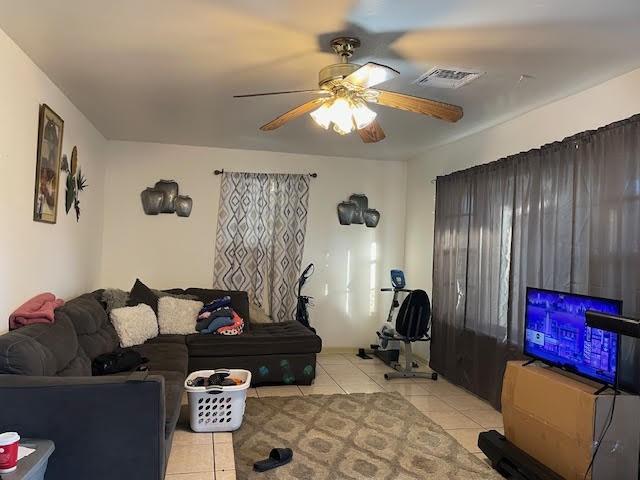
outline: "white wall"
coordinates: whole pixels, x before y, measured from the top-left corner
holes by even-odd
[[[0,236],[0,334],[8,329],[8,314],[30,297],[44,291],[50,291],[63,298],[68,298],[97,286],[102,239],[103,209],[103,169],[102,156],[106,141],[90,123],[30,59],[0,29],[0,60],[2,67],[0,78],[0,176],[2,183],[0,190],[0,218],[3,226]],[[64,182],[67,174],[61,174],[56,225],[33,222],[33,201],[35,179],[39,105],[45,102],[64,119],[63,152],[69,156],[74,145],[78,146],[80,164],[88,180],[89,189],[81,194],[81,218],[78,224],[72,211],[67,217],[64,207]]]
[[[583,131],[597,128],[628,117],[640,112],[640,68],[580,93],[529,112],[513,120],[464,138],[453,143],[429,150],[409,161],[407,171],[407,204],[406,267],[407,273],[414,283],[430,292],[432,283],[432,262],[435,186],[431,181],[437,176],[500,159],[508,155],[529,150]]]
[[[314,262],[317,269],[304,292],[315,297],[316,305],[311,311],[312,320],[327,347],[365,346],[372,342],[379,318],[384,318],[390,299],[377,293],[378,288],[389,285],[389,269],[404,265],[405,163],[250,151],[127,142],[109,142],[106,179],[105,216],[101,285],[129,289],[138,276],[151,287],[160,288],[197,286],[211,288],[219,195],[221,177],[212,175],[213,170],[222,168],[232,171],[299,173],[317,172],[319,176],[311,181],[308,224],[303,264]],[[180,218],[175,215],[146,216],[142,210],[139,192],[162,178],[178,180],[180,191],[193,197],[194,206],[190,218]],[[352,193],[367,193],[371,205],[383,214],[377,229],[368,229],[364,225],[339,226],[335,206]],[[375,264],[374,307],[370,313],[371,264]],[[377,253],[376,260],[371,260],[372,243]]]

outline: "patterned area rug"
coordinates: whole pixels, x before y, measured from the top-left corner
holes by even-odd
[[[483,462],[460,445],[439,426],[425,416],[398,393],[375,393],[377,394],[320,395],[293,397],[248,398],[243,425],[233,435],[237,480],[253,479],[304,480],[367,480],[452,479],[469,480],[502,478]],[[273,447],[290,447],[294,452],[292,463],[265,473],[252,472],[252,465],[257,460],[266,458]]]

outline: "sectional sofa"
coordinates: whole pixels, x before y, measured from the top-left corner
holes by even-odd
[[[253,386],[280,384],[311,384],[315,376],[316,355],[321,349],[321,339],[296,321],[274,324],[252,324],[246,293],[199,289],[172,289],[169,293],[194,295],[205,303],[224,295],[231,295],[233,308],[245,319],[245,333],[239,336],[191,335],[161,335],[133,348],[149,360],[148,371],[102,376],[91,376],[91,362],[97,356],[117,349],[119,340],[102,303],[100,290],[75,298],[55,311],[55,323],[31,325],[0,335],[0,431],[18,431],[22,436],[52,439],[56,445],[55,453],[50,460],[47,475],[48,480],[129,478],[139,480],[163,479],[174,431],[180,414],[184,380],[189,372],[201,369],[242,368],[252,371]]]

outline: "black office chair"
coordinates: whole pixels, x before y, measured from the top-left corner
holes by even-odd
[[[384,339],[402,341],[405,346],[405,368],[392,372],[387,373],[383,376],[388,380],[394,378],[425,378],[437,380],[438,373],[418,372],[413,370],[413,365],[412,342],[429,342],[431,339],[427,332],[430,326],[431,314],[430,300],[426,292],[422,290],[413,290],[404,300],[396,318],[395,333],[391,334],[387,331],[382,333]]]

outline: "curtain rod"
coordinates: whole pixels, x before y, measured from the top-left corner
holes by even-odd
[[[213,171],[214,175],[220,175],[224,173],[226,171],[223,169],[219,170],[217,169]],[[309,173],[308,175],[313,178],[317,178],[318,176],[318,174],[314,172],[313,173]]]

